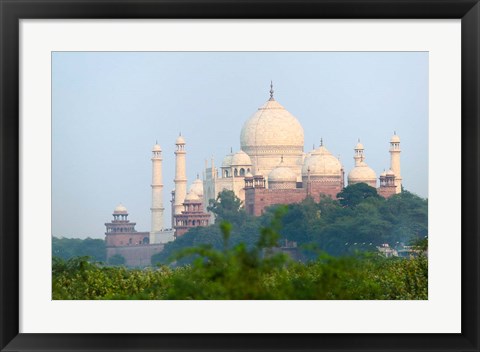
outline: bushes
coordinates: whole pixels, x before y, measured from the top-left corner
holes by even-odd
[[[225,300],[282,299],[286,300],[319,299],[349,300],[354,299],[428,299],[428,267],[427,258],[423,256],[406,259],[381,257],[377,254],[359,254],[346,257],[332,257],[325,254],[321,255],[314,261],[305,264],[293,261],[283,253],[264,255],[265,251],[276,245],[279,235],[280,220],[285,208],[280,207],[275,212],[271,226],[262,228],[256,246],[250,247],[241,243],[233,246],[229,245],[232,225],[222,222],[223,249],[216,249],[209,245],[203,245],[182,250],[174,259],[179,260],[186,257],[194,257],[193,264],[173,269],[164,266],[154,269],[127,269],[123,267],[109,267],[89,262],[84,258],[71,259],[67,261],[57,258],[53,261],[53,299],[218,299]]]
[[[403,300],[428,299],[428,278],[427,261],[425,257],[402,259],[363,257],[325,257],[306,264],[288,261],[282,256],[271,257],[262,259],[241,246],[237,246],[229,255],[206,248],[195,250],[198,256],[193,265],[171,269],[167,267],[152,269],[129,269],[122,267],[108,267],[91,263],[82,258],[71,259],[67,261],[59,259],[54,261],[52,291],[54,300],[131,299],[137,300],[150,299],[200,299],[235,300],[239,299],[288,300]]]

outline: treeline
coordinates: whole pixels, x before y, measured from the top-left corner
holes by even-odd
[[[166,266],[141,270],[121,267],[110,267],[90,262],[83,258],[76,258],[65,261],[59,258],[53,259],[52,285],[53,299],[136,299],[228,299],[232,300],[273,299],[322,299],[343,300],[358,299],[379,300],[406,299],[428,299],[428,265],[426,257],[422,255],[407,259],[385,258],[375,254],[367,254],[343,257],[333,257],[322,253],[316,260],[305,263],[295,262],[282,252],[274,254],[268,250],[274,247],[280,238],[281,219],[282,207],[272,215],[271,225],[260,229],[255,246],[249,247],[242,243],[232,246],[232,224],[225,222],[221,223],[222,250],[209,245],[202,245],[182,250],[174,258],[178,260],[188,257],[194,258],[191,264],[174,268]]]
[[[428,201],[406,191],[386,199],[378,195],[375,188],[362,183],[346,187],[338,196],[338,201],[325,197],[317,203],[311,198],[305,199],[302,203],[288,205],[287,210],[281,219],[280,243],[285,241],[296,242],[302,257],[308,260],[315,259],[319,251],[335,256],[342,256],[361,251],[377,251],[377,247],[387,243],[392,247],[414,244],[420,241],[426,242],[428,235]],[[227,221],[233,225],[229,246],[244,243],[249,249],[258,241],[260,229],[270,223],[278,206],[268,208],[262,216],[256,217],[247,215],[239,199],[230,191],[222,191],[215,201],[211,201],[209,208],[215,215],[216,222]],[[206,243],[217,249],[223,248],[222,236],[218,225],[211,226],[194,228],[175,241],[166,245],[164,250],[152,257],[152,264],[167,264],[178,250]],[[185,259],[176,263],[187,263]]]
[[[74,238],[63,238],[52,237],[52,256],[55,257],[66,260],[77,257],[89,257],[91,261],[101,262],[105,262],[106,258],[106,252],[105,241],[102,239],[96,239],[88,238],[84,239]]]

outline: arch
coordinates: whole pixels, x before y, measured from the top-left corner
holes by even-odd
[[[234,170],[234,176],[237,177],[238,175],[238,171],[236,167]]]
[[[225,170],[225,177],[229,177],[229,174],[228,170]]]
[[[149,244],[149,239],[150,238],[147,237],[143,238],[143,244]]]
[[[245,170],[246,169],[242,168],[240,170],[240,176],[245,176]]]

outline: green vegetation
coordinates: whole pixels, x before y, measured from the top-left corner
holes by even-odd
[[[428,201],[406,191],[386,199],[377,195],[376,189],[363,183],[346,187],[339,195],[339,201],[326,197],[317,203],[309,197],[299,204],[291,204],[287,206],[288,210],[281,221],[280,239],[296,242],[305,259],[316,259],[316,252],[307,250],[314,247],[333,256],[342,256],[361,251],[377,251],[376,247],[386,243],[394,247],[401,244],[410,244],[428,237]],[[229,244],[233,246],[243,242],[250,249],[258,242],[260,229],[270,223],[278,206],[270,207],[261,217],[254,217],[246,214],[239,199],[230,191],[223,191],[209,207],[219,221],[224,220],[234,224]],[[152,264],[168,264],[175,253],[183,248],[206,244],[220,250],[223,245],[221,232],[216,224],[211,226],[194,228],[175,241],[166,245],[164,250],[152,257]],[[179,264],[185,264],[187,260],[180,260]]]
[[[271,225],[261,229],[257,244],[249,249],[244,243],[229,247],[232,225],[226,222],[220,224],[224,248],[217,250],[211,246],[203,245],[186,249],[177,254],[177,259],[189,256],[194,256],[193,264],[173,269],[165,266],[155,269],[127,269],[123,267],[108,267],[89,262],[84,258],[71,259],[67,261],[55,258],[53,264],[53,279],[52,283],[53,299],[230,299],[234,300],[253,299],[370,299],[428,299],[428,267],[426,257],[421,255],[415,258],[405,259],[389,259],[376,255],[361,255],[345,257],[332,257],[324,254],[306,264],[292,261],[288,256],[282,253],[265,255],[265,251],[275,246],[280,236],[281,216],[285,209],[279,208],[274,214]]]
[[[379,197],[374,189],[365,185],[354,185],[346,188],[339,196],[339,201],[324,198],[318,203],[309,197],[299,204],[271,207],[260,217],[249,217],[241,206],[241,202],[232,192],[224,191],[209,206],[220,224],[194,228],[175,241],[166,245],[165,250],[151,257],[154,267],[145,269],[128,269],[122,266],[123,257],[111,257],[109,266],[94,262],[104,259],[96,257],[91,260],[84,257],[71,258],[63,251],[63,258],[53,258],[52,285],[53,299],[289,299],[405,299],[428,299],[428,260],[424,254],[428,247],[428,202],[406,191],[387,199]],[[416,249],[415,256],[404,258],[384,258],[375,247],[385,243],[395,247],[401,243],[410,244]],[[296,242],[304,260],[299,263],[277,249],[278,243],[285,240]],[[68,239],[54,239],[54,256],[59,243]]]
[[[72,238],[62,238],[52,237],[52,255],[65,260],[76,257],[82,257],[86,256],[90,257],[92,261],[103,262],[106,260],[106,252],[105,241],[102,239],[96,239],[88,238],[84,239]]]

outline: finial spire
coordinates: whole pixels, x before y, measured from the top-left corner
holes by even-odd
[[[197,171],[197,179],[199,179],[199,173]]]
[[[272,100],[270,101],[274,100],[273,93],[274,95],[273,85],[273,81],[271,81],[270,88],[270,99],[268,100]]]
[[[320,146],[323,146],[323,138],[321,138],[320,141]]]
[[[233,152],[233,148],[231,146],[230,151],[231,155]]]
[[[394,131],[394,135],[396,135],[396,131]]]
[[[360,143],[360,138],[358,138],[358,143]]]

